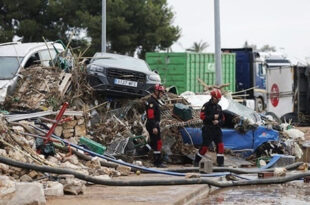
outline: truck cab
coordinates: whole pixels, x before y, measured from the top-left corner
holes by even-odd
[[[244,95],[247,100],[255,100],[255,111],[261,112],[265,110],[269,111],[275,108],[278,110],[279,98],[281,97],[285,98],[284,102],[288,102],[288,96],[292,97],[292,71],[290,62],[283,54],[274,52],[259,52],[255,51],[251,48],[239,48],[235,49],[222,49],[222,52],[235,53],[236,57],[236,91],[240,94]],[[279,111],[279,115],[282,116],[283,112]]]
[[[254,71],[253,73],[254,75],[253,79],[254,79],[254,88],[253,93],[255,101],[255,107],[256,111],[261,112],[266,109],[268,105],[267,100],[268,96],[267,79],[266,77],[268,72],[269,74],[272,68],[273,69],[285,67],[289,67],[291,66],[290,62],[283,54],[274,52],[254,52],[253,55],[254,59],[254,63],[253,67]],[[272,79],[269,79],[269,85],[272,81]]]

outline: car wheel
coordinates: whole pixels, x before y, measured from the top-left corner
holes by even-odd
[[[263,112],[264,108],[264,103],[262,99],[262,98],[259,97],[255,99],[255,110],[260,113]]]
[[[292,113],[288,113],[284,115],[280,118],[282,123],[287,123],[291,121],[291,123],[298,123],[299,119],[298,121],[298,117],[297,113],[291,112]]]

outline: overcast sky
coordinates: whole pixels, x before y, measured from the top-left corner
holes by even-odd
[[[305,62],[305,58],[310,56],[310,0],[220,0],[221,36],[221,48],[235,48],[242,47],[247,40],[249,44],[256,44],[259,48],[266,44],[276,47],[277,51],[282,51],[294,62],[298,61]],[[182,30],[180,39],[172,47],[173,51],[183,51],[193,45],[193,42],[198,42],[201,40],[209,43],[211,45],[205,52],[214,52],[214,0],[168,0],[169,7],[171,6],[175,15],[174,24],[179,26]]]

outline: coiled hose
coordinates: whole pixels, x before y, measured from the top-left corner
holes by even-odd
[[[237,186],[241,186],[269,184],[279,184],[310,176],[310,171],[305,172],[291,175],[290,176],[273,178],[261,179],[251,180],[235,181],[223,182],[219,182],[205,178],[186,179],[172,179],[158,180],[160,179],[152,180],[130,180],[126,181],[116,180],[107,180],[94,177],[77,172],[72,170],[60,168],[55,168],[46,166],[42,166],[26,163],[20,162],[4,157],[0,156],[0,162],[8,165],[24,169],[29,169],[41,172],[45,172],[57,174],[67,174],[74,175],[76,178],[93,183],[98,184],[110,186],[148,186],[171,185],[179,185],[202,184],[206,184],[217,187],[221,188]]]

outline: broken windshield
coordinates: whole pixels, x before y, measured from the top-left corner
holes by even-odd
[[[150,71],[150,69],[147,63],[144,61],[140,59],[128,56],[115,54],[103,53],[96,53],[93,60],[94,64],[101,66],[117,68],[129,69],[142,72]]]
[[[253,110],[239,103],[232,100],[229,100],[229,104],[227,110],[240,116],[247,119],[252,120],[252,122],[257,123],[261,120],[259,115]]]
[[[22,58],[12,57],[7,57],[1,56],[0,59],[0,80],[8,80],[13,78],[18,70],[20,62],[22,61]]]

